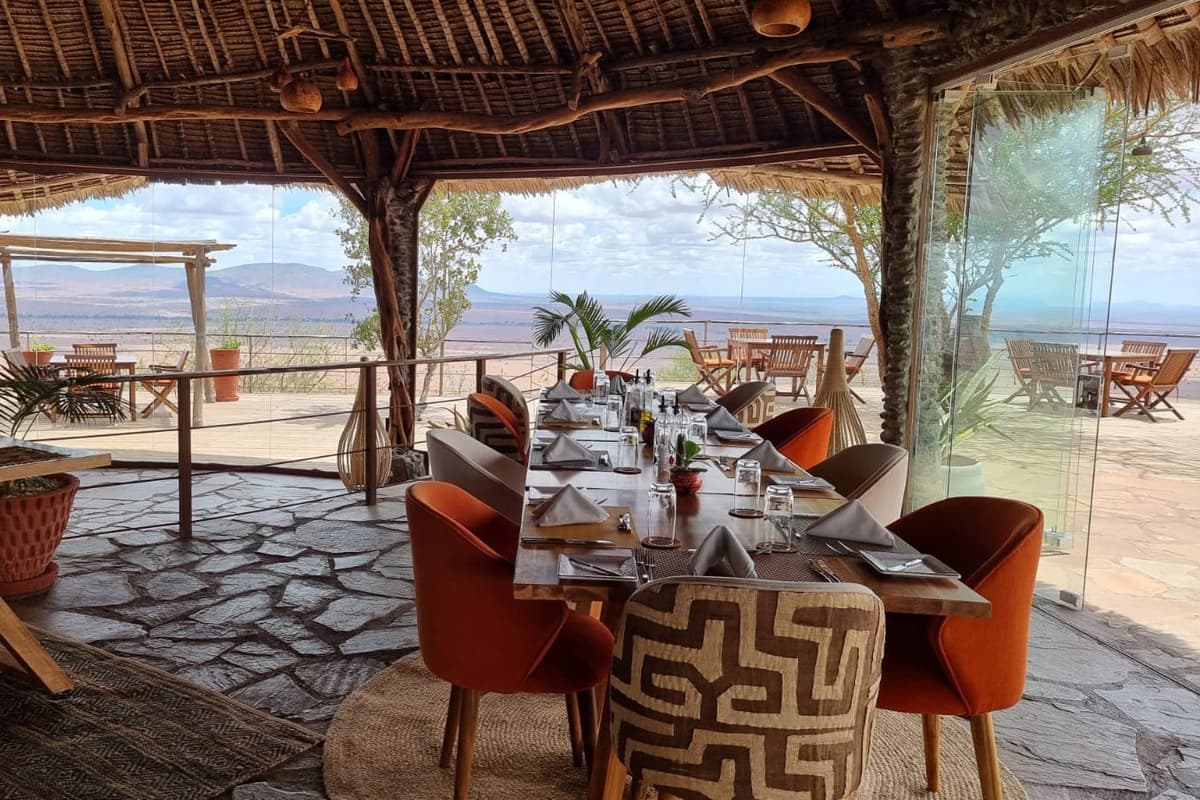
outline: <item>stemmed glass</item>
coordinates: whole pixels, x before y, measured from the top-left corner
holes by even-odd
[[[649,499],[647,513],[647,535],[640,540],[643,547],[662,549],[674,549],[680,545],[676,537],[677,513],[677,499],[674,485],[670,483],[653,483],[649,489]]]
[[[772,485],[766,488],[763,503],[765,519],[759,526],[759,535],[755,550],[761,552],[794,552],[795,548],[791,541],[791,526],[794,507],[794,499],[792,489],[787,486]]]
[[[762,471],[760,462],[752,459],[741,459],[736,462],[734,473],[735,487],[734,506],[729,512],[732,516],[744,518],[760,518],[764,515],[759,506],[759,495]]]

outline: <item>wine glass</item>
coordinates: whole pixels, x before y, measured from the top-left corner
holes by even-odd
[[[639,463],[639,453],[641,442],[640,434],[637,428],[632,426],[620,426],[618,434],[617,464],[613,471],[620,474],[639,474],[641,470]]]
[[[651,484],[649,491],[649,500],[647,510],[646,531],[647,535],[641,539],[642,545],[649,548],[666,549],[674,549],[680,545],[676,537],[677,513],[677,499],[674,485],[668,482]]]
[[[763,514],[759,507],[759,495],[762,473],[760,461],[751,459],[741,459],[736,462],[734,473],[735,487],[734,506],[729,513],[735,517],[750,518],[761,518]]]
[[[773,485],[766,487],[763,505],[765,518],[759,528],[759,533],[756,549],[760,552],[794,552],[795,548],[791,541],[791,525],[794,508],[794,499],[792,489],[787,486]]]

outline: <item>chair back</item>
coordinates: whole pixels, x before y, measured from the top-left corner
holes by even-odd
[[[800,374],[807,374],[817,341],[817,336],[789,336],[776,336],[772,338],[767,365],[768,372],[772,375],[779,375],[795,373]]]
[[[723,407],[736,417],[740,413],[749,407],[761,396],[769,391],[774,392],[774,384],[764,381],[753,381],[736,385],[728,392],[716,400],[717,404]]]
[[[524,394],[510,381],[502,376],[494,375],[484,375],[480,381],[480,391],[484,394],[494,397],[506,406],[513,414],[518,426],[518,430],[524,438],[528,439],[529,423],[529,417],[528,404]]]
[[[496,398],[482,393],[471,393],[467,399],[467,417],[470,434],[476,440],[522,464],[527,462],[526,438],[522,434],[515,416],[509,408]]]
[[[829,481],[841,496],[862,502],[880,522],[886,525],[901,517],[907,484],[909,453],[903,448],[885,443],[871,443],[850,446],[810,468],[811,474]]]
[[[430,430],[426,439],[431,477],[435,480],[458,486],[517,525],[521,523],[524,507],[525,470],[520,464],[460,431],[452,430]],[[515,555],[515,539],[513,551],[500,553],[508,556]]]
[[[1040,383],[1058,386],[1074,387],[1079,373],[1080,363],[1078,347],[1074,345],[1035,341],[1031,343],[1032,351],[1031,376]]]
[[[746,343],[753,341],[766,341],[770,338],[769,329],[760,327],[730,327],[728,331],[728,341],[727,345],[729,357],[740,362],[748,361],[750,353]]]
[[[117,343],[95,342],[77,343],[71,345],[75,354],[98,355],[107,355],[115,357],[117,348]]]
[[[828,456],[830,438],[832,434],[834,419],[831,409],[820,407],[803,407],[790,410],[765,422],[754,428],[753,432],[768,440],[786,457],[803,469],[807,470]]]
[[[175,372],[180,372],[185,371],[190,354],[190,350],[185,349],[173,364],[169,364],[153,365],[153,369],[160,371]]]
[[[577,370],[568,378],[568,385],[579,391],[590,392],[594,386],[594,370]],[[614,370],[605,370],[605,373],[610,379],[618,376],[628,383],[633,381],[634,375],[630,373]]]
[[[1161,361],[1167,349],[1167,344],[1163,342],[1158,342],[1138,340],[1122,340],[1121,345],[1121,351],[1124,352],[1149,355],[1153,355],[1157,361]]]
[[[1005,338],[1006,346],[1013,369],[1020,377],[1027,377],[1032,368],[1033,354],[1033,340],[1024,338]]]
[[[67,353],[63,356],[68,369],[74,374],[79,375],[90,373],[101,375],[115,374],[116,370],[115,363],[115,355]]]
[[[629,599],[615,646],[610,684],[613,748],[635,780],[685,798],[792,798],[808,800],[840,800],[858,789],[868,755],[881,672],[884,630],[882,602],[864,586],[747,581],[678,577],[649,582]]]
[[[698,341],[693,330],[689,328],[683,328],[682,333],[693,361],[697,365],[704,366],[705,360],[700,350]]]
[[[1043,515],[1038,508],[1020,501],[991,497],[953,497],[925,506],[893,522],[889,528],[919,551],[933,555],[961,573],[964,582],[992,603],[990,618],[941,617],[929,621],[929,641],[970,715],[1009,708],[1021,699],[1025,682],[1028,635],[1034,586],[1042,545]]]
[[[1177,386],[1183,381],[1199,351],[1195,349],[1174,349],[1167,352],[1161,366],[1151,379],[1152,385],[1156,388],[1163,389]]]
[[[858,373],[866,362],[875,345],[875,337],[867,335],[860,338],[853,351],[846,355],[845,360],[846,371],[848,375],[853,375]]]

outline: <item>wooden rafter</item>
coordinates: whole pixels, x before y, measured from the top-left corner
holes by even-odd
[[[118,19],[117,12],[112,0],[97,0],[97,4],[101,12],[105,28],[109,36],[121,84],[126,91],[133,88],[136,83],[131,61],[125,45],[125,38]],[[139,166],[147,166],[149,158],[149,141],[146,126],[143,121],[135,121],[134,126],[137,148],[137,159]]]
[[[287,121],[280,126],[281,130],[295,148],[336,187],[365,216],[367,212],[367,204],[362,192],[308,140],[295,121]]]
[[[861,145],[878,160],[880,156],[880,142],[862,124],[839,103],[810,79],[795,69],[785,69],[771,73],[770,77],[802,99]]]

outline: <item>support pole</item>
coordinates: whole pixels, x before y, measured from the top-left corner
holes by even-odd
[[[194,330],[194,371],[206,371],[210,369],[207,336],[207,316],[205,287],[207,256],[202,250],[197,256],[185,265],[190,304]],[[215,401],[210,380],[204,378],[201,382],[203,391],[196,393],[191,412],[191,419],[193,427],[203,425],[203,406],[205,401]]]
[[[178,408],[177,423],[178,495],[179,529],[181,538],[191,538],[193,506],[192,499],[192,454],[191,427],[188,421],[192,398],[192,380],[185,377],[177,383],[177,402]]]
[[[0,250],[0,267],[2,267],[6,309],[8,324],[10,347],[20,349],[20,336],[12,261],[12,257],[8,250]]]

